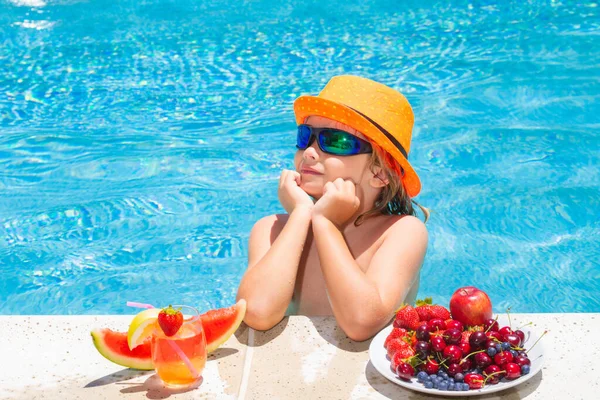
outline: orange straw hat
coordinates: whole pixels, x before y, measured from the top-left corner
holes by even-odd
[[[332,77],[318,96],[301,96],[294,101],[294,110],[297,124],[303,124],[308,116],[320,116],[337,121],[356,129],[385,150],[401,165],[405,172],[402,182],[408,195],[413,198],[421,191],[421,183],[415,171],[408,161],[414,117],[411,107],[407,99],[399,92],[385,85],[365,78],[348,75]]]

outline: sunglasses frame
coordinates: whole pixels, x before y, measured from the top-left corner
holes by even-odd
[[[324,153],[336,156],[347,156],[372,153],[373,150],[371,144],[367,141],[356,136],[348,132],[339,129],[329,128],[319,128],[304,124],[298,125],[296,148],[300,150],[305,150],[312,145],[313,142],[316,141],[320,150]],[[354,153],[344,154],[339,154],[328,151],[321,146],[320,136],[322,133],[328,131],[341,133],[352,137],[359,145],[358,151]],[[304,127],[310,128],[310,135],[306,147],[302,147],[298,146],[298,138],[300,134],[300,130]]]

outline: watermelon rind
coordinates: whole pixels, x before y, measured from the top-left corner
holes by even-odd
[[[91,331],[94,345],[100,354],[110,361],[119,365],[130,368],[142,370],[154,370],[150,352],[150,339],[130,351],[127,338],[127,332],[121,332],[113,331],[107,328],[95,329]],[[201,321],[207,340],[207,353],[213,352],[229,339],[236,331],[242,322],[246,312],[246,303],[245,299],[240,299],[236,304],[230,307],[212,310],[201,315]]]
[[[150,343],[145,343],[139,346],[133,351],[129,350],[127,342],[127,334],[122,332],[115,332],[105,328],[103,329],[95,329],[91,331],[94,345],[100,354],[110,361],[119,365],[130,368],[142,370],[154,370],[152,359],[149,353]],[[106,342],[109,335],[118,341],[118,346],[111,346]],[[148,347],[147,356],[141,356],[138,354],[143,353],[144,346]]]

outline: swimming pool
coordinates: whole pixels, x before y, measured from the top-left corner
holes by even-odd
[[[533,312],[600,312],[600,118],[600,31],[598,3],[543,1],[512,2],[500,5],[485,1],[416,1],[399,3],[390,1],[334,2],[251,1],[149,1],[4,0],[0,8],[0,314],[92,314],[131,313],[125,301],[196,304],[202,310],[231,304],[246,263],[248,233],[256,219],[282,209],[277,200],[276,183],[281,169],[292,167],[294,121],[291,104],[299,94],[316,93],[334,74],[351,73],[373,78],[401,90],[413,105],[416,119],[411,159],[425,186],[417,201],[431,209],[430,240],[419,293],[445,305],[456,288],[470,283],[489,292],[496,311]]]

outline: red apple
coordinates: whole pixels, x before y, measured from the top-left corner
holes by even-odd
[[[457,289],[451,297],[449,305],[452,318],[461,322],[465,325],[482,325],[484,322],[492,317],[492,305],[490,299],[486,293],[473,286],[468,286]]]

